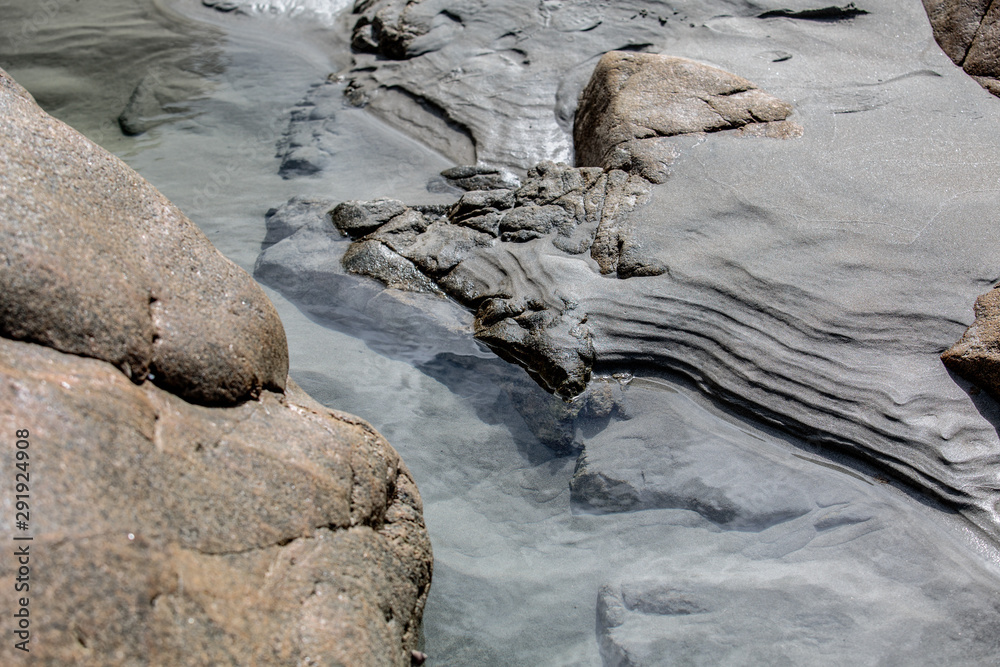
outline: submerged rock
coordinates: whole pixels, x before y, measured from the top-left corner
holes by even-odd
[[[586,389],[594,357],[586,313],[556,293],[534,290],[529,283],[509,285],[507,275],[524,252],[517,246],[545,243],[575,255],[590,251],[602,273],[617,273],[621,278],[662,273],[664,268],[645,260],[633,241],[626,215],[648,191],[648,182],[617,169],[607,173],[598,168],[573,168],[564,164],[542,163],[532,168],[517,191],[502,188],[468,191],[442,217],[435,211],[406,206],[395,200],[341,203],[334,208],[330,218],[339,231],[357,240],[341,261],[348,271],[378,279],[390,287],[420,292],[441,290],[475,312],[475,336],[504,357],[525,367],[542,385],[561,396],[572,397]]]
[[[41,664],[297,664],[308,663],[410,665],[430,581],[432,559],[417,488],[394,449],[363,420],[318,405],[287,378],[288,352],[280,320],[258,284],[222,256],[183,214],[124,163],[37,108],[31,96],[0,70],[0,291],[0,425],[27,442],[22,470],[31,478],[31,563],[49,585],[31,588],[32,656]],[[15,577],[16,559],[1,559],[0,577]],[[13,642],[3,643],[0,659],[15,662]],[[2,594],[4,607],[16,606],[12,587]],[[8,522],[0,534],[10,544],[15,527]],[[317,203],[299,201],[296,212]]]
[[[313,86],[291,113],[288,125],[277,145],[277,156],[281,161],[278,172],[285,179],[316,174],[329,166],[341,152],[338,140],[340,133],[337,122],[337,111],[342,103],[342,92],[335,82],[326,81]]]
[[[203,76],[193,72],[160,67],[153,69],[138,82],[118,118],[118,123],[123,133],[130,136],[142,134],[159,125],[190,115],[189,108],[183,103],[204,92],[208,86]]]

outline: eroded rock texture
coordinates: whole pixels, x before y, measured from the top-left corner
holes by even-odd
[[[652,46],[625,50],[667,51],[734,72],[796,107],[792,119],[806,130],[795,141],[747,140],[744,130],[683,134],[655,139],[668,179],[656,185],[633,171],[610,169],[643,186],[623,227],[605,223],[579,255],[557,230],[549,240],[504,241],[502,199],[427,222],[427,231],[402,231],[407,259],[449,293],[499,298],[468,303],[486,324],[497,318],[516,345],[563,338],[575,352],[559,368],[582,371],[579,382],[561,382],[568,394],[582,386],[586,370],[679,372],[729,406],[804,437],[819,446],[853,453],[951,503],[996,536],[999,524],[996,462],[1000,453],[997,405],[948,373],[939,355],[960,336],[971,318],[966,305],[997,280],[1000,256],[992,243],[995,181],[1000,174],[991,127],[999,120],[994,101],[936,49],[923,6],[895,5],[892,13],[861,5],[828,12],[802,3],[734,6],[730,3],[693,3],[660,22],[655,5],[637,3],[626,18],[593,3],[511,3],[503,8],[449,2],[457,38],[426,52],[415,47],[435,31],[413,37],[404,60],[359,59],[347,91],[377,97],[394,85],[430,98],[451,118],[474,118],[485,104],[496,132],[475,130],[477,152],[488,144],[496,166],[519,164],[498,145],[523,147],[534,163],[548,155],[539,128],[569,130],[576,104],[566,103],[568,90],[582,91],[600,55],[614,48],[626,24]],[[503,39],[557,71],[561,95],[540,84],[521,94],[496,94],[510,72],[539,73],[533,66],[498,66]],[[407,5],[406,21],[421,10],[438,17],[445,6],[424,2]],[[548,113],[550,118],[526,130],[507,107],[518,106],[528,124]],[[486,30],[486,15],[513,32],[503,38]],[[580,19],[570,41],[548,31]],[[458,59],[458,53],[472,43],[482,59]],[[554,321],[565,334],[536,336]],[[377,2],[359,7],[361,13],[387,6]],[[578,61],[583,43],[595,52]],[[564,47],[560,66],[549,54]]]
[[[117,159],[40,110],[26,92],[0,70],[0,292],[0,425],[7,434],[28,432],[28,459],[19,458],[30,493],[30,543],[32,575],[30,588],[31,660],[46,665],[270,664],[409,665],[430,581],[432,559],[417,488],[393,448],[364,421],[321,407],[287,379],[287,348],[281,324],[270,302],[247,274],[221,256],[195,227],[154,188]],[[0,558],[0,576],[13,581],[18,560]],[[22,654],[4,641],[0,660],[12,664]],[[0,596],[4,608],[15,608],[18,594],[8,586]],[[11,545],[16,526],[6,521],[0,536]],[[14,447],[4,455],[13,481]]]
[[[663,182],[669,162],[678,154],[675,147],[658,143],[657,138],[741,128],[749,124],[777,123],[791,114],[791,106],[761,91],[742,78],[689,60],[655,55],[610,52],[601,59],[581,99],[576,126],[578,163],[591,166],[571,167],[546,161],[533,166],[518,189],[505,189],[503,180],[478,181],[484,189],[467,191],[448,211],[413,208],[391,199],[341,203],[331,213],[334,226],[357,241],[342,259],[350,272],[375,277],[390,287],[420,291],[442,290],[476,312],[475,335],[502,356],[523,366],[548,389],[571,398],[585,389],[594,361],[592,336],[585,311],[557,291],[537,289],[547,281],[528,278],[533,263],[518,246],[529,243],[532,250],[549,245],[569,256],[588,255],[600,274],[628,278],[661,275],[666,265],[649,259],[628,214],[648,196],[651,182]],[[485,175],[480,168],[466,167],[444,173],[459,179]]]
[[[593,347],[586,312],[558,292],[537,288],[545,283],[530,279],[531,263],[520,263],[521,245],[554,247],[569,255],[587,255],[600,273],[629,277],[633,275],[655,275],[664,269],[646,262],[631,250],[627,215],[649,190],[647,181],[620,170],[605,171],[600,168],[576,168],[544,161],[532,168],[518,190],[502,188],[468,191],[451,208],[410,207],[391,199],[341,203],[330,212],[334,226],[357,241],[341,260],[348,271],[377,278],[388,286],[417,291],[443,291],[476,312],[475,335],[503,356],[527,368],[546,388],[565,396],[575,396],[587,386],[593,361]],[[523,278],[509,281],[511,273],[524,272]]]
[[[934,37],[951,59],[975,79],[981,86],[995,95],[1000,95],[1000,6],[990,0],[923,0],[934,31]]]
[[[664,25],[682,23],[688,13],[658,6],[650,10],[641,3],[609,3],[596,0],[568,3],[528,0],[499,3],[427,0],[378,0],[356,3],[352,45],[355,50],[355,64],[348,73],[347,97],[445,154],[459,164],[484,163],[512,168],[522,172],[541,160],[568,162],[572,156],[571,133],[577,98],[601,55],[611,49],[647,50],[664,42]]]

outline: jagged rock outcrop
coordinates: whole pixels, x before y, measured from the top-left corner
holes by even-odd
[[[395,200],[338,203],[329,199],[296,197],[268,213],[265,246],[255,266],[255,277],[284,293],[317,320],[361,338],[380,354],[410,361],[431,377],[451,378],[450,367],[464,368],[473,378],[487,375],[529,430],[548,449],[561,455],[580,451],[583,437],[604,427],[609,420],[629,417],[618,383],[594,382],[571,403],[552,396],[518,369],[479,349],[468,334],[475,329],[474,315],[451,299],[444,298],[441,289],[410,262],[377,240],[352,241],[331,225],[330,213],[337,209],[341,224],[374,231],[364,220],[383,218],[390,212],[402,213],[409,208]],[[497,420],[495,402],[487,401],[485,421]],[[392,288],[384,289],[373,281],[350,274],[356,271],[376,278]],[[377,258],[365,257],[369,253],[379,252]],[[392,270],[393,265],[404,268],[398,273]]]
[[[627,224],[627,216],[649,190],[646,180],[623,171],[573,167],[544,161],[532,168],[517,191],[504,188],[468,191],[448,210],[431,207],[409,207],[396,200],[340,203],[330,214],[335,227],[357,241],[341,260],[348,271],[376,278],[391,287],[416,291],[442,291],[475,311],[475,337],[491,346],[498,354],[525,367],[544,386],[562,396],[575,396],[585,389],[593,362],[592,342],[584,311],[555,292],[531,289],[531,280],[511,287],[505,283],[509,263],[517,261],[518,245],[548,244],[570,255],[589,253],[601,273],[617,273],[619,278],[660,273],[664,269],[643,259],[631,246],[632,231]]]
[[[23,469],[31,513],[26,527],[5,521],[0,538],[31,535],[31,589],[0,593],[4,608],[15,609],[17,597],[30,598],[31,628],[30,655],[36,664],[304,664],[410,665],[430,581],[432,559],[417,488],[394,449],[363,420],[319,406],[287,378],[287,349],[283,329],[270,302],[247,274],[220,255],[188,219],[128,166],[39,109],[28,94],[0,70],[0,394],[0,426],[29,440]],[[21,654],[10,640],[0,647],[0,660],[13,664]],[[18,568],[16,558],[0,559],[0,575],[11,581]]]
[[[948,56],[993,95],[1000,95],[1000,5],[990,0],[923,0],[937,42]]]

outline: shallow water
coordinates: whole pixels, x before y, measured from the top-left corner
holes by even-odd
[[[434,665],[600,665],[599,639],[612,637],[637,664],[672,664],[699,655],[701,664],[771,662],[777,654],[808,663],[847,662],[858,655],[941,656],[974,665],[990,654],[987,641],[954,639],[950,620],[961,609],[977,611],[999,588],[994,550],[963,522],[846,462],[822,457],[804,445],[718,410],[690,389],[662,380],[636,379],[620,392],[627,417],[577,425],[591,464],[623,478],[642,472],[641,487],[653,490],[713,481],[750,523],[719,521],[697,489],[643,504],[599,512],[570,493],[576,455],[557,455],[536,437],[529,412],[551,406],[524,375],[471,342],[458,349],[418,316],[377,332],[343,323],[360,321],[356,311],[334,305],[322,317],[268,289],[287,329],[293,378],[318,400],[369,419],[401,453],[419,484],[436,559],[433,585],[425,615],[425,649]],[[238,2],[248,13],[216,12],[190,0],[25,3],[0,0],[1,65],[38,97],[43,106],[126,160],[191,217],[226,256],[251,272],[264,240],[264,214],[296,194],[343,200],[389,196],[420,204],[453,200],[424,186],[451,162],[358,109],[345,106],[337,115],[337,164],[316,176],[282,179],[275,152],[292,108],[311,87],[350,62],[347,47],[331,30],[334,2]],[[685,590],[703,614],[652,614],[629,602],[622,625],[598,627],[597,597],[630,585]],[[120,133],[116,120],[137,86],[151,72],[177,90],[150,131],[131,138]],[[826,635],[829,618],[845,616],[857,627]],[[771,523],[754,517],[770,506],[792,508]],[[411,353],[404,340],[423,335],[429,342],[418,356]],[[938,632],[952,641],[953,652],[920,643],[937,641]],[[622,451],[626,459],[647,456],[641,471],[616,457]],[[782,592],[763,609],[758,593],[773,590]],[[847,634],[855,638],[855,648],[834,648]],[[780,642],[793,646],[782,653],[770,652]],[[677,478],[678,470],[694,470],[690,479]],[[724,593],[729,604],[711,602]]]

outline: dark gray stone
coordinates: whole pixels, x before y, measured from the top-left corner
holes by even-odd
[[[514,174],[507,170],[484,165],[463,165],[444,170],[440,173],[447,181],[464,190],[517,189],[521,184],[520,179]]]

